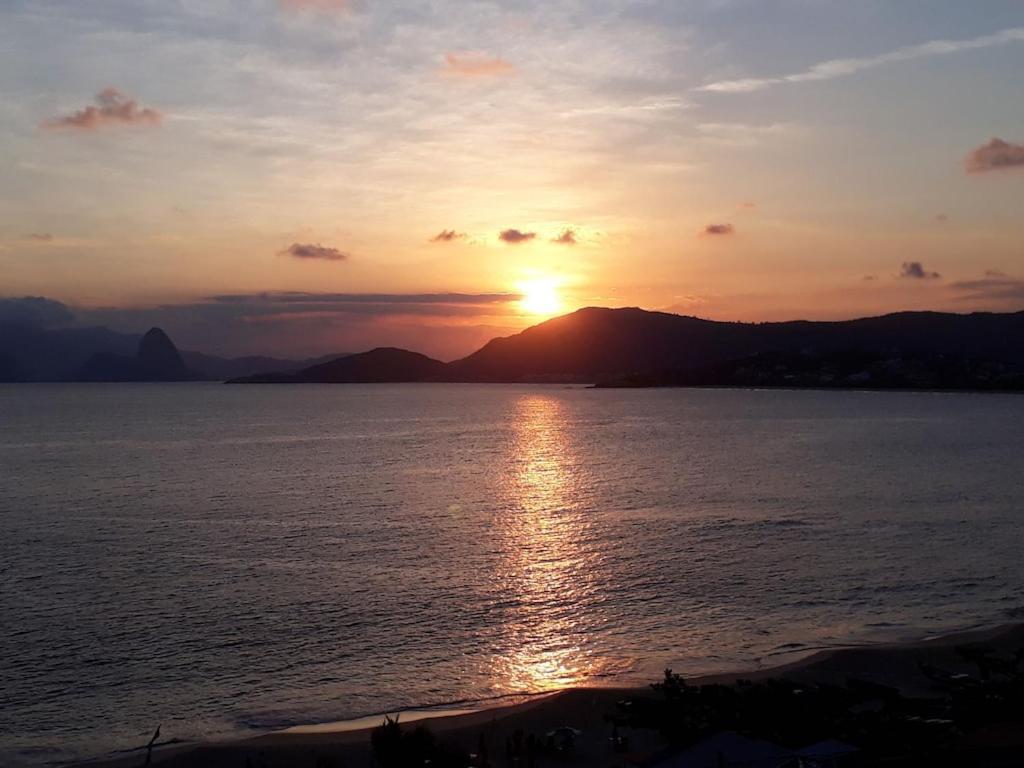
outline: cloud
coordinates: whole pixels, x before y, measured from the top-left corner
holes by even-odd
[[[968,173],[983,173],[993,171],[1024,167],[1024,144],[1016,144],[1007,142],[998,138],[992,138],[989,142],[973,150],[967,157],[965,161],[965,166]]]
[[[959,299],[966,300],[1003,304],[1014,310],[1019,310],[1024,302],[1024,279],[1013,277],[997,270],[987,270],[984,277],[979,279],[960,281],[952,283],[949,288],[962,294]]]
[[[915,261],[910,261],[902,263],[899,275],[900,278],[909,279],[939,279],[941,276],[938,272],[928,271],[924,268],[921,262]]]
[[[103,90],[95,98],[96,104],[88,106],[69,115],[58,117],[45,121],[41,126],[47,129],[56,130],[68,129],[88,131],[111,125],[158,125],[162,119],[162,113],[150,108],[140,108],[135,100],[128,98],[116,88],[111,87]]]
[[[749,201],[739,203],[738,208],[745,209],[749,210],[757,208],[757,203]]]
[[[935,215],[935,221],[942,223],[949,222],[949,215],[944,213],[940,213]]]
[[[350,4],[349,0],[280,0],[280,5],[283,10],[302,12],[302,11],[335,12],[345,11],[349,10]]]
[[[54,235],[50,233],[31,233],[25,236],[27,239],[39,242],[49,242],[54,239]]]
[[[42,297],[33,297],[27,296],[18,298],[0,298],[0,326],[16,326],[38,328],[48,328],[70,324],[76,317],[66,305],[58,301]]]
[[[707,84],[697,90],[707,92],[730,93],[743,93],[757,91],[781,84],[823,81],[850,75],[887,64],[996,46],[1012,42],[1024,42],[1024,27],[1004,29],[995,33],[965,40],[938,40],[901,48],[875,56],[859,58],[835,59],[816,64],[801,72],[772,77],[725,80]]]
[[[206,300],[219,304],[245,304],[294,308],[298,305],[471,305],[496,304],[517,301],[522,296],[512,293],[494,293],[472,294],[450,292],[444,293],[399,294],[379,293],[316,293],[293,291],[271,291],[251,294],[224,294],[211,296]]]
[[[499,239],[510,244],[518,244],[532,240],[537,237],[535,232],[523,232],[517,229],[505,229],[499,235]]]
[[[279,254],[301,259],[314,260],[343,261],[349,258],[348,254],[332,247],[328,247],[317,244],[306,244],[294,243]]]
[[[713,236],[722,236],[733,235],[735,231],[734,226],[730,223],[721,223],[717,224],[709,224],[703,229],[703,234]]]
[[[564,245],[576,245],[578,241],[576,231],[572,228],[566,228],[561,234],[554,238],[553,237],[551,242]]]
[[[478,53],[447,53],[445,57],[445,62],[442,72],[448,75],[466,77],[492,77],[510,75],[515,71],[514,66],[503,58],[496,56],[492,57]]]
[[[443,242],[451,242],[458,239],[462,239],[466,237],[465,233],[456,232],[455,230],[444,229],[430,240],[430,242],[440,243]]]

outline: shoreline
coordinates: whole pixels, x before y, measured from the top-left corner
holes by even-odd
[[[435,735],[471,746],[484,730],[497,738],[519,730],[534,732],[570,724],[587,733],[601,732],[599,743],[604,741],[604,715],[613,712],[617,701],[625,697],[651,696],[650,680],[647,685],[581,686],[552,691],[504,696],[525,700],[493,706],[470,707],[468,702],[395,710],[330,722],[303,724],[238,738],[197,742],[178,742],[154,749],[152,762],[170,767],[230,765],[256,758],[268,765],[303,764],[299,756],[345,760],[346,765],[367,765],[371,754],[369,734],[389,716],[398,716],[399,722],[426,725]],[[777,665],[685,677],[693,685],[734,684],[739,680],[761,681],[778,678],[800,683],[842,683],[853,677],[899,689],[907,695],[932,696],[931,683],[922,674],[917,663],[923,659],[932,664],[958,669],[964,665],[954,652],[956,646],[982,644],[1004,651],[1024,648],[1024,622],[983,625],[925,636],[918,639],[844,645],[831,648],[808,649],[806,654]],[[124,768],[137,765],[146,748],[136,748],[113,755],[63,764],[72,768]]]

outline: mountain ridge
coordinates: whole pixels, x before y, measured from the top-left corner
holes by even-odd
[[[256,375],[229,381],[239,383],[479,382],[533,383],[554,382],[636,386],[639,380],[652,385],[686,385],[682,372],[706,369],[701,382],[716,383],[708,371],[721,370],[724,384],[734,380],[724,373],[726,363],[773,354],[782,356],[774,365],[788,359],[813,379],[815,365],[834,368],[838,356],[848,360],[854,352],[888,364],[889,380],[899,386],[930,386],[928,370],[938,376],[951,369],[950,361],[959,361],[954,388],[990,388],[992,377],[1011,377],[1024,372],[1024,312],[1006,313],[979,312],[966,314],[914,311],[840,321],[726,322],[640,309],[590,307],[547,320],[511,336],[494,339],[464,358],[446,363],[407,350],[379,349],[346,357],[343,365],[328,364],[285,376]],[[902,377],[892,372],[905,360],[913,360],[916,374]],[[375,365],[387,351],[387,369]],[[945,380],[936,380],[933,386],[945,386]],[[830,375],[823,367],[818,376]]]

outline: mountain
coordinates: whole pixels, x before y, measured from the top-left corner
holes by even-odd
[[[11,382],[34,381],[66,381],[89,361],[96,354],[135,355],[139,341],[139,336],[118,333],[103,327],[46,329],[15,324],[2,324],[0,328],[0,381]]]
[[[724,384],[758,380],[766,386],[817,384],[827,380],[832,385],[866,385],[873,379],[893,386],[977,388],[1018,387],[1016,376],[1024,372],[1024,314],[908,312],[855,320],[834,322],[730,323],[631,308],[616,309],[588,308],[544,322],[508,337],[493,340],[468,357],[446,364],[405,350],[381,349],[282,376],[266,374],[235,381],[245,382],[384,382],[441,381],[464,382],[571,382],[629,386],[669,384]],[[802,372],[800,376],[782,371],[788,366]]]
[[[202,372],[209,380],[222,381],[267,372],[290,373],[347,356],[348,353],[335,353],[319,357],[299,360],[277,358],[265,356],[246,356],[235,358],[227,358],[191,351],[182,351],[181,356],[189,368]]]
[[[115,378],[124,380],[137,378],[140,374],[133,363],[118,359],[137,357],[143,336],[116,332],[104,327],[84,327],[41,328],[7,320],[0,314],[0,382],[77,381],[85,375],[90,380]],[[315,358],[295,360],[261,356],[226,358],[197,352],[181,351],[179,355],[187,369],[201,379],[219,381],[266,371],[292,372],[342,357],[346,353],[337,353]],[[120,372],[110,367],[121,365]],[[87,372],[86,365],[96,366]]]
[[[437,381],[444,379],[447,369],[447,364],[417,353],[395,348],[378,348],[367,352],[351,355],[309,367],[293,374],[279,373],[268,373],[233,379],[227,383],[368,383]]]
[[[152,328],[140,339],[135,356],[106,353],[95,353],[73,378],[79,381],[112,382],[171,381],[192,381],[204,379],[203,374],[188,369],[174,344],[162,329]]]
[[[947,356],[995,361],[1015,367],[1024,366],[1024,312],[1009,314],[979,313],[967,315],[926,312],[909,312],[848,321],[828,322],[802,321],[752,324],[713,321],[631,308],[617,309],[587,308],[540,324],[511,337],[493,340],[477,352],[450,365],[453,376],[461,380],[488,381],[568,381],[593,382],[632,374],[691,369],[772,352],[817,354],[855,349],[890,356]]]

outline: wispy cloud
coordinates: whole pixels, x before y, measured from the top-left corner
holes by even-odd
[[[467,234],[450,229],[445,229],[430,239],[430,242],[439,243],[451,242],[456,240],[465,238]]]
[[[40,242],[50,242],[54,240],[54,235],[51,233],[31,233],[26,235],[26,239],[33,241]]]
[[[442,72],[447,75],[466,77],[492,77],[510,75],[515,71],[514,65],[499,56],[490,56],[480,53],[447,53],[445,57]]]
[[[960,298],[964,300],[977,301],[988,303],[994,303],[1014,309],[1019,309],[1021,304],[1024,300],[1024,279],[1014,277],[997,270],[986,270],[984,278],[954,282],[949,286],[961,294]]]
[[[306,244],[294,243],[280,253],[284,255],[299,259],[338,261],[345,260],[349,258],[348,254],[336,248],[324,246],[317,244]]]
[[[757,91],[781,84],[824,81],[846,76],[888,64],[991,47],[1008,43],[1024,41],[1024,26],[1002,30],[995,33],[965,40],[938,40],[901,48],[875,56],[858,58],[834,59],[816,64],[801,72],[772,77],[725,80],[707,84],[697,90],[708,92],[729,93],[743,93]]]
[[[270,291],[268,292],[241,294],[225,294],[210,296],[207,300],[219,304],[238,304],[289,307],[300,305],[385,305],[429,304],[434,305],[481,305],[513,302],[521,298],[520,294],[506,293],[491,293],[471,294],[450,292],[444,293],[399,294],[393,293],[318,293],[294,291]]]
[[[1018,144],[1007,142],[998,138],[992,138],[989,142],[973,150],[967,157],[965,161],[965,166],[968,173],[982,173],[999,170],[1024,167],[1024,144]]]
[[[518,244],[532,240],[537,237],[535,232],[526,232],[516,229],[506,229],[499,233],[499,239],[506,243],[513,244]]]
[[[941,277],[940,273],[926,270],[921,262],[917,261],[910,261],[902,263],[899,275],[899,278],[920,280],[927,279],[937,279]]]
[[[108,125],[155,125],[160,123],[162,119],[161,113],[151,108],[140,108],[135,100],[127,97],[116,88],[111,87],[103,90],[95,98],[96,103],[70,114],[45,121],[41,127],[53,130],[67,129],[78,130],[95,130]]]
[[[291,11],[306,11],[335,12],[348,10],[350,6],[349,0],[280,0],[280,5],[283,9]]]

